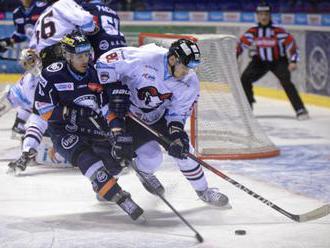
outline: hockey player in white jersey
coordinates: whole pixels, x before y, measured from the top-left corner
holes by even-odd
[[[25,131],[24,125],[29,117],[32,110],[35,89],[37,84],[38,79],[41,69],[41,62],[38,56],[33,50],[29,49],[24,49],[21,53],[19,60],[19,62],[22,66],[24,68],[25,72],[17,83],[9,88],[3,92],[0,98],[0,117],[7,113],[10,109],[14,108],[18,108],[17,116],[13,128],[13,136],[16,136],[16,134],[23,135]]]
[[[136,48],[131,47],[114,49],[102,55],[96,64],[100,82],[104,84],[109,96],[126,85],[131,90],[130,103],[130,112],[154,128],[172,141],[170,145],[162,144],[171,156],[174,157],[182,173],[191,184],[200,199],[210,204],[218,206],[224,206],[228,204],[228,197],[214,188],[209,188],[201,165],[186,157],[187,151],[194,152],[184,128],[185,122],[191,114],[193,105],[198,100],[200,88],[199,80],[193,69],[197,67],[200,62],[200,51],[196,43],[184,39],[180,39],[172,44],[169,50],[152,44]],[[127,118],[127,130],[134,138],[134,145],[136,156],[136,165],[141,181],[148,181],[144,185],[148,191],[152,193],[156,192],[163,194],[164,188],[154,174],[161,164],[162,160],[162,154],[159,144],[155,141],[155,137],[131,119]],[[120,101],[116,101],[116,114],[121,115],[125,113],[120,113]]]
[[[59,42],[66,34],[70,34],[74,30],[78,29],[83,32],[91,34],[96,33],[98,29],[93,20],[93,15],[86,11],[73,0],[48,0],[52,5],[45,10],[39,18],[35,26],[34,33],[29,44],[29,47],[35,49],[42,59],[43,68],[54,62],[63,59]]]

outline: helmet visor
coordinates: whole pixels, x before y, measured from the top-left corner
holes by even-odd
[[[200,61],[193,60],[191,61],[187,64],[186,65],[187,67],[193,69],[199,66],[200,62]]]

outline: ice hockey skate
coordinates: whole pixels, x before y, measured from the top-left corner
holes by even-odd
[[[15,161],[9,163],[8,166],[9,167],[7,173],[10,174],[15,174],[17,175],[24,171],[25,171],[26,167],[34,162],[36,155],[37,157],[37,152],[35,149],[31,148],[29,152],[23,152],[20,158]]]
[[[227,196],[219,192],[220,191],[216,188],[207,188],[206,190],[202,191],[197,191],[196,190],[197,194],[201,200],[211,205],[222,207],[226,206],[229,204],[229,200]]]
[[[142,184],[146,190],[152,194],[156,195],[158,194],[163,196],[165,192],[165,190],[162,184],[161,183],[154,174],[150,173],[143,172],[137,169],[136,164],[135,162],[131,162],[132,166],[136,172],[137,175]]]
[[[310,119],[310,117],[306,109],[301,109],[296,112],[297,119],[301,121],[302,120],[306,120]]]
[[[130,219],[136,220],[144,213],[143,209],[136,204],[131,198],[131,196],[128,192],[121,190],[121,191],[114,195],[111,201],[117,203],[121,209],[122,209],[132,218]]]

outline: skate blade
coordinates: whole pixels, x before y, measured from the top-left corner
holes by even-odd
[[[9,175],[14,176],[20,176],[23,172],[24,171],[19,168],[8,168],[7,172],[5,172]]]
[[[144,214],[142,214],[138,217],[139,218],[135,220],[131,220],[134,221],[135,224],[142,225],[146,225],[147,223],[147,219]]]

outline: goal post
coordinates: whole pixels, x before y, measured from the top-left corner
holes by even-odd
[[[272,157],[279,155],[280,151],[270,140],[254,117],[247,100],[241,84],[236,56],[236,51],[237,37],[230,35],[209,34],[205,35],[190,35],[143,33],[139,33],[139,45],[154,43],[168,48],[173,41],[183,38],[197,42],[201,51],[201,63],[196,72],[201,82],[201,88],[199,101],[194,107],[193,113],[190,119],[190,138],[196,154],[200,159],[251,159]]]

